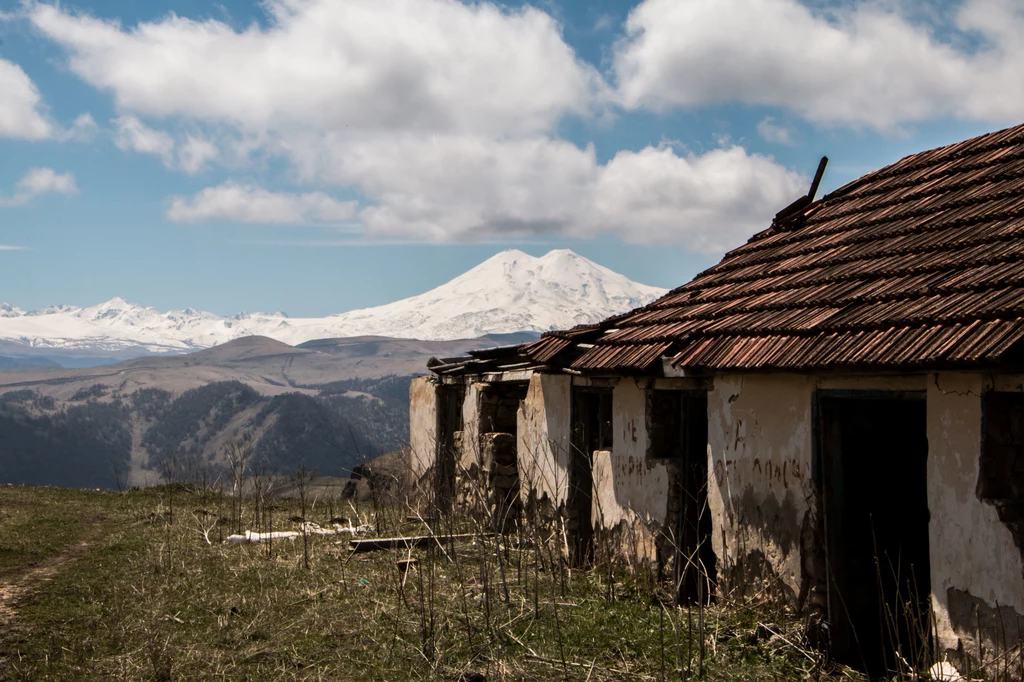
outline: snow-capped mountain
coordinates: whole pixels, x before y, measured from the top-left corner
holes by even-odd
[[[663,289],[642,285],[567,250],[555,250],[538,259],[515,249],[502,252],[456,278],[426,293],[386,305],[320,318],[290,318],[283,313],[243,313],[230,318],[191,309],[162,312],[117,298],[93,307],[53,306],[30,313],[8,304],[0,304],[0,340],[31,348],[98,351],[181,352],[211,347],[242,336],[262,335],[293,345],[313,339],[370,335],[433,340],[472,338],[490,333],[539,332],[592,322],[643,305],[665,293]]]

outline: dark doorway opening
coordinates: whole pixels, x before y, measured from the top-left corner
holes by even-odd
[[[457,435],[462,429],[462,414],[465,395],[465,388],[461,385],[447,385],[443,384],[438,387],[438,405],[437,448],[435,470],[436,477],[435,494],[435,507],[441,513],[451,513],[454,497],[457,454]]]
[[[528,392],[528,384],[524,382],[491,383],[481,391],[480,398],[479,414],[480,422],[479,429],[480,433],[505,433],[517,436],[518,422],[517,417],[519,409]]]
[[[670,494],[669,504],[672,516],[671,541],[672,562],[677,604],[710,603],[716,579],[716,561],[711,542],[712,522],[707,503],[707,480],[708,405],[706,391],[654,390],[648,393],[648,428],[651,457],[668,460],[674,465],[676,474]]]
[[[568,506],[568,524],[569,564],[574,567],[585,567],[593,562],[593,451],[598,450],[607,450],[612,448],[612,389],[604,387],[588,387],[574,386],[572,390],[571,418],[572,428],[570,447]]]
[[[492,522],[496,532],[510,532],[518,522],[522,513],[517,447],[518,425],[518,411],[528,392],[528,384],[524,382],[503,382],[489,384],[481,393],[479,399],[479,422],[481,465],[489,472],[486,484],[490,507],[493,514]]]
[[[927,442],[926,404],[922,393],[855,393],[839,395],[818,394],[818,448],[824,507],[831,647],[835,659],[875,676],[906,669],[899,657],[914,667],[927,664],[930,657],[930,577],[928,531],[929,515],[926,484]]]

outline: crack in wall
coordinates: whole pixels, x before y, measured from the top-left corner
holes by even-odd
[[[979,394],[969,389],[962,391],[946,390],[941,388],[939,384],[939,373],[932,374],[935,387],[941,394],[948,396],[973,397],[981,397]]]

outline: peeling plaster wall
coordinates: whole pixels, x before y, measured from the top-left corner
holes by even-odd
[[[482,461],[480,453],[480,411],[481,395],[488,385],[484,383],[474,382],[467,385],[462,409],[461,424],[461,444],[460,459],[456,471],[459,476],[464,468],[467,472],[472,470],[474,464],[480,465]]]
[[[743,565],[748,557],[765,560],[768,570],[779,578],[800,605],[809,596],[823,607],[824,593],[807,594],[823,587],[821,569],[815,538],[819,500],[812,474],[815,393],[818,389],[864,391],[924,391],[928,377],[922,375],[848,376],[816,376],[772,374],[716,375],[709,397],[709,502],[714,526],[713,545],[723,578],[749,568]]]
[[[656,559],[655,534],[667,521],[670,479],[667,463],[647,459],[649,444],[646,423],[646,391],[633,378],[623,378],[615,387],[613,393],[613,450],[595,451],[593,463],[595,493],[592,520],[596,529],[615,530],[624,536],[620,541],[630,540],[630,552],[652,560]]]
[[[712,514],[714,550],[719,562],[719,574],[724,577],[743,569],[748,557],[763,557],[772,571],[796,597],[800,592],[802,579],[801,556],[801,535],[805,516],[810,512],[813,489],[811,471],[812,443],[812,407],[815,385],[814,377],[783,375],[723,375],[715,378],[709,397],[709,507]]]
[[[521,494],[524,504],[529,505],[531,497],[540,501],[546,498],[552,509],[557,509],[567,501],[570,442],[571,376],[534,373],[530,379],[528,392],[517,414],[517,440],[518,466],[521,483]]]
[[[927,390],[929,540],[932,598],[939,642],[943,649],[955,651],[960,644],[975,652],[979,622],[990,651],[1001,635],[1013,642],[1024,633],[1024,602],[1024,561],[1009,529],[1000,521],[996,508],[978,497],[977,489],[984,420],[982,394],[987,390],[1024,391],[1024,376],[947,373],[910,376],[842,377],[807,377],[788,375],[724,375],[716,377],[709,398],[709,501],[714,523],[713,547],[724,572],[740,568],[746,556],[763,556],[770,570],[798,596],[806,587],[805,516],[816,511],[817,499],[812,478],[813,401],[816,389],[881,390]]]
[[[932,599],[940,642],[944,649],[956,649],[960,639],[973,651],[976,647],[977,617],[972,606],[980,599],[992,610],[1011,608],[1018,614],[1024,614],[1024,571],[1020,553],[1008,528],[1000,521],[995,507],[980,500],[976,494],[982,438],[982,392],[987,389],[1022,391],[1020,378],[1007,376],[992,378],[977,374],[941,373],[931,375],[928,384],[928,493],[930,513],[929,535]],[[1008,632],[1019,632],[1016,615],[1001,626]]]
[[[435,463],[437,448],[437,382],[431,377],[424,376],[413,379],[410,388],[410,465],[411,483],[415,485]]]

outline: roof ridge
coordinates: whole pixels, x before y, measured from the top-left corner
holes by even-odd
[[[895,175],[897,170],[902,173],[923,168],[945,155],[950,155],[945,160],[957,159],[959,154],[965,155],[968,148],[986,138],[993,138],[993,142],[973,150],[969,153],[980,153],[1004,146],[1010,146],[1022,142],[1013,138],[1016,133],[1024,134],[1024,122],[1016,125],[931,149],[907,155],[888,165],[859,177],[823,196],[822,202],[831,198],[848,197],[852,189],[872,180],[882,179]],[[919,164],[910,163],[914,159],[922,159]],[[954,148],[959,148],[958,152],[953,152]],[[994,139],[1004,135],[1003,139]],[[905,168],[901,164],[908,164]]]
[[[923,191],[871,205],[852,208],[848,210],[822,216],[820,210],[815,210],[813,214],[807,217],[807,222],[803,230],[780,230],[776,234],[782,235],[779,240],[768,244],[764,242],[764,237],[755,241],[751,240],[723,255],[723,261],[707,270],[718,269],[734,256],[747,253],[760,251],[801,241],[806,238],[807,231],[816,226],[863,212],[872,211],[899,204],[905,201],[955,192],[987,183],[1004,182],[1024,176],[1023,171],[1020,175],[1002,174],[981,178],[945,189]],[[846,227],[838,226],[828,230],[812,232],[814,236],[846,232]],[[913,187],[913,182],[903,186],[888,188],[892,190]],[[985,202],[989,197],[982,197],[974,199],[979,203]],[[857,195],[851,199],[863,198],[872,194]],[[1024,149],[1022,149],[1019,161],[1024,162]],[[1006,194],[1016,194],[1020,191],[1008,190]],[[820,206],[824,211],[828,206]]]
[[[767,276],[772,277],[817,269],[821,269],[821,265],[813,264],[802,266],[790,267],[776,272],[740,278],[728,279],[713,283],[717,285],[749,281]],[[934,248],[930,249],[923,247],[912,251],[908,250],[898,256],[918,255],[942,252],[945,248]],[[837,259],[829,263],[829,266],[834,265],[845,264],[859,260],[879,260],[885,256],[876,258],[847,258]],[[1013,237],[1005,237],[1001,239],[991,239],[973,244],[968,246],[983,246],[1002,241],[1013,241]],[[1009,259],[1018,259],[1021,254],[1012,254]],[[691,290],[698,289],[701,287],[695,286]]]
[[[908,198],[946,191],[956,191],[964,188],[992,182],[1004,181],[1024,176],[1024,172],[1018,173],[1007,172],[989,176],[980,176],[953,186],[948,189],[936,188],[924,188],[908,197],[899,197],[873,206],[889,205],[897,203]],[[1001,159],[996,159],[987,162],[966,166],[961,166],[947,172],[938,173],[928,181],[932,182],[958,175],[966,175],[974,170],[989,167],[999,167]],[[904,183],[883,187],[876,191],[865,192],[844,197],[846,201],[868,198],[874,196],[883,196],[899,190],[917,187],[919,182],[909,181]],[[847,211],[821,216],[808,217],[811,225],[858,212],[861,208],[855,208]],[[1018,151],[1013,160],[1024,161],[1024,146]],[[823,206],[823,210],[827,210],[828,206]]]
[[[1017,143],[997,146],[1007,149],[1018,146],[1018,150],[1010,154],[972,164],[961,164],[940,170],[936,170],[934,174],[929,180],[945,178],[953,175],[964,174],[977,169],[989,167],[998,167],[1008,160],[1019,160],[1024,158],[1024,147]],[[846,194],[839,198],[846,200],[857,199],[877,194],[881,194],[898,189],[915,186],[919,181],[908,177],[907,181],[894,184],[884,185],[868,190]],[[914,168],[904,173],[892,174],[889,178],[898,178],[913,175]],[[923,164],[918,170],[923,170],[929,166]]]
[[[898,222],[912,222],[907,226],[902,226],[880,234],[863,234],[853,233],[843,229],[835,229],[819,232],[788,244],[796,245],[835,235],[848,234],[850,238],[823,244],[818,244],[804,248],[797,248],[785,251],[787,258],[823,252],[845,246],[862,244],[894,238],[956,230],[965,231],[969,229],[1000,222],[1024,219],[1024,206],[1001,214],[996,214],[961,222],[944,222],[940,220],[920,223],[910,221],[921,216],[912,215],[901,217]],[[747,267],[779,261],[774,253],[732,264],[717,270],[713,274],[727,273]],[[864,224],[864,230],[893,222],[887,219]],[[973,204],[953,205],[952,208],[964,208]],[[1006,199],[1006,195],[995,198]],[[970,239],[969,232],[964,238]]]
[[[732,295],[720,295],[707,298],[697,298],[690,302],[694,304],[716,303],[740,300],[758,295],[772,294],[782,291],[793,291],[819,288],[823,285],[862,283],[866,284],[877,280],[917,278],[917,277],[932,278],[943,273],[962,275],[968,271],[986,267],[1010,264],[1018,264],[1021,270],[1022,280],[1024,280],[1024,263],[1015,254],[1002,259],[995,259],[970,266],[966,269],[946,264],[930,268],[923,268],[913,272],[898,272],[862,273],[846,275],[833,275],[807,281],[796,287],[780,284],[761,288],[754,292],[743,292]],[[679,306],[664,306],[656,310],[668,310]],[[624,324],[622,328],[632,328],[640,325]]]

